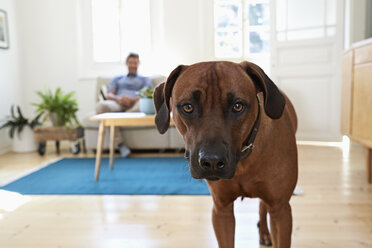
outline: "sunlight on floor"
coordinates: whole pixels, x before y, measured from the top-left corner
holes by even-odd
[[[0,190],[0,210],[4,210],[5,211],[10,212],[15,210],[22,205],[31,200],[31,197],[29,196],[25,196],[18,193],[2,190]],[[2,217],[1,215],[0,220]]]
[[[342,142],[334,142],[316,141],[297,141],[297,144],[300,145],[316,146],[335,147],[340,148],[342,151],[343,160],[346,161],[350,160],[349,159],[350,149],[350,140],[347,136],[343,136]]]
[[[350,157],[350,140],[347,136],[343,136],[342,141],[340,142],[332,142],[312,141],[297,141],[298,146],[299,145],[316,146],[323,147],[334,147],[340,149],[342,153],[342,163],[341,171],[342,181],[344,186],[349,185],[350,177],[350,165],[349,161]]]
[[[350,140],[347,136],[343,136],[343,141],[341,142],[342,146],[342,150],[343,158],[344,161],[348,161],[349,160],[350,148]]]

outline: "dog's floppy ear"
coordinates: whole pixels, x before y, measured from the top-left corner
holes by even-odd
[[[259,89],[263,92],[264,96],[264,108],[266,113],[270,118],[275,119],[279,119],[283,112],[286,102],[284,96],[282,95],[277,87],[269,77],[265,73],[260,67],[255,64],[245,61],[240,63],[240,65],[243,69],[251,78]]]
[[[156,123],[157,128],[160,133],[165,133],[169,125],[169,124],[167,126],[167,122],[169,123],[169,113],[168,109],[165,104],[164,99],[164,90],[165,82],[163,82],[155,87],[153,98],[156,111],[155,123]]]
[[[168,77],[167,81],[160,84],[155,88],[154,95],[154,102],[156,110],[155,123],[158,130],[162,135],[167,131],[169,127],[170,117],[170,99],[173,87],[179,76],[185,67],[183,64],[174,69]]]

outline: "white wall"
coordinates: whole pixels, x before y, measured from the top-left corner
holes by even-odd
[[[145,62],[142,69],[146,72],[159,73],[166,75],[173,69],[180,64],[191,64],[202,61],[210,60],[214,59],[213,36],[213,20],[213,0],[205,0],[201,1],[197,0],[155,0],[151,2],[152,13],[151,14],[152,28],[153,32],[152,36],[154,43],[155,56],[147,63]],[[151,70],[155,66],[156,70]]]
[[[6,116],[10,114],[10,106],[13,104],[21,104],[22,94],[20,83],[19,72],[19,53],[17,31],[16,9],[15,8],[14,0],[0,0],[0,9],[7,12],[9,32],[10,37],[10,49],[0,49],[0,119],[2,120]],[[11,140],[8,137],[7,130],[0,130],[0,154],[10,149]]]
[[[18,17],[18,27],[21,51],[21,58],[20,65],[22,86],[25,92],[24,99],[28,113],[33,113],[34,107],[30,104],[38,101],[36,90],[53,89],[60,87],[65,91],[75,90],[81,92],[80,85],[77,79],[77,37],[76,0],[18,0],[16,6]]]
[[[168,59],[172,61],[175,67],[178,64],[190,64],[201,59],[200,49],[201,45],[200,41],[202,33],[201,35],[199,28],[199,24],[202,23],[198,12],[199,2],[198,0],[190,0],[186,1],[178,0],[164,0],[164,13],[166,13],[163,18],[164,34],[164,41],[166,41],[166,51]],[[189,52],[185,53],[186,49]]]

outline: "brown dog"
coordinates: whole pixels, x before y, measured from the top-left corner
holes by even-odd
[[[261,244],[272,245],[278,248],[291,247],[292,217],[289,201],[297,181],[297,150],[295,136],[297,121],[294,109],[289,100],[257,65],[247,62],[239,64],[228,62],[205,62],[187,66],[181,65],[172,71],[167,81],[155,88],[154,99],[156,110],[156,124],[160,133],[166,132],[169,126],[171,109],[174,121],[185,142],[186,148],[185,156],[189,162],[191,175],[197,179],[206,179],[214,202],[212,220],[219,247],[234,247],[235,220],[233,209],[234,200],[240,197],[260,197],[260,219],[258,224]],[[270,236],[266,220],[267,210],[270,215],[271,232]]]

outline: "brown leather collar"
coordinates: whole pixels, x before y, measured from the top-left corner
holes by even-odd
[[[254,142],[259,128],[261,116],[261,106],[260,101],[258,96],[257,94],[258,108],[258,113],[253,127],[248,137],[248,141],[243,145],[241,152],[240,160],[242,160],[246,158],[250,155],[254,148]]]

